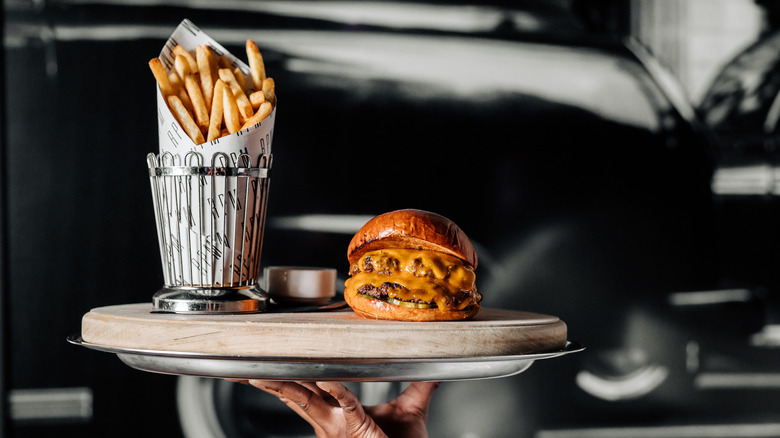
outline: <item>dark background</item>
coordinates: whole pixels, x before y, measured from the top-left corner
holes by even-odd
[[[720,171],[738,165],[774,166],[773,131],[760,128],[777,93],[770,61],[739,70],[767,78],[758,122],[741,121],[737,96],[748,96],[733,72],[696,109],[652,53],[630,38],[638,1],[500,2],[238,2],[223,6],[178,2],[162,5],[139,2],[5,1],[0,138],[2,337],[3,436],[185,436],[182,388],[194,381],[132,370],[110,355],[72,346],[64,340],[79,330],[81,316],[93,307],[148,301],[163,284],[144,156],[157,148],[154,80],[146,65],[183,18],[188,18],[242,59],[245,39],[257,40],[280,97],[273,144],[274,164],[262,264],[332,266],[347,274],[345,248],[361,219],[398,208],[420,208],[441,213],[458,223],[476,244],[480,257],[478,281],[486,306],[558,314],[569,325],[569,337],[588,346],[586,352],[541,363],[513,378],[444,384],[435,396],[430,419],[431,436],[471,437],[530,436],[693,436],[707,436],[712,425],[730,436],[779,436],[777,355],[770,335],[776,319],[777,256],[774,191],[724,196],[711,188]],[[291,436],[305,426],[260,394],[220,382],[199,382],[225,436]],[[300,229],[294,219],[314,214],[314,229]],[[338,218],[353,226],[352,232],[332,227]],[[758,137],[752,148],[734,140]],[[716,123],[716,109],[733,115]]]

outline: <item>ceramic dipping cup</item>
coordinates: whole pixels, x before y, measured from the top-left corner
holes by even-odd
[[[264,268],[264,276],[266,284],[266,291],[271,299],[279,304],[286,305],[322,305],[331,300],[336,295],[336,288],[337,270],[330,268],[285,266],[272,266]]]

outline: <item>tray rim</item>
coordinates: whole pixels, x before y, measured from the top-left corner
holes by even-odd
[[[407,382],[416,381],[453,381],[476,380],[510,377],[526,371],[536,360],[551,358],[581,351],[586,348],[577,342],[567,341],[563,349],[557,351],[515,355],[496,356],[389,358],[344,358],[300,357],[263,357],[133,349],[105,346],[85,342],[80,335],[73,335],[67,338],[68,342],[91,349],[115,354],[126,365],[137,370],[161,374],[213,378],[294,381],[386,382],[391,381]]]
[[[80,334],[72,334],[65,339],[70,343],[93,350],[117,354],[128,354],[146,356],[155,356],[188,359],[199,359],[241,361],[265,362],[303,363],[307,362],[343,364],[360,363],[364,364],[375,363],[438,363],[509,361],[536,360],[552,358],[585,350],[585,346],[576,341],[568,340],[561,350],[523,354],[490,356],[461,356],[415,357],[411,358],[399,357],[333,357],[279,356],[256,356],[215,354],[195,352],[129,348],[96,344],[85,341]]]

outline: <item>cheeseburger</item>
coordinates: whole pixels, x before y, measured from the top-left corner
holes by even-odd
[[[481,296],[475,285],[475,269],[477,265],[477,255],[472,244],[466,235],[455,223],[440,215],[422,210],[406,209],[382,214],[368,221],[353,237],[348,247],[347,257],[350,264],[350,277],[345,283],[345,300],[357,315],[369,318],[414,321],[440,321],[469,319],[479,312]]]

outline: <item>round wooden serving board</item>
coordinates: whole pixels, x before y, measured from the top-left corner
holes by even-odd
[[[110,348],[194,353],[223,356],[297,358],[448,358],[520,355],[563,350],[567,342],[567,329],[564,322],[553,316],[525,312],[485,308],[472,320],[447,322],[404,322],[366,319],[356,315],[349,309],[325,312],[204,315],[153,313],[151,302],[94,308],[82,317],[82,337],[85,342]]]

